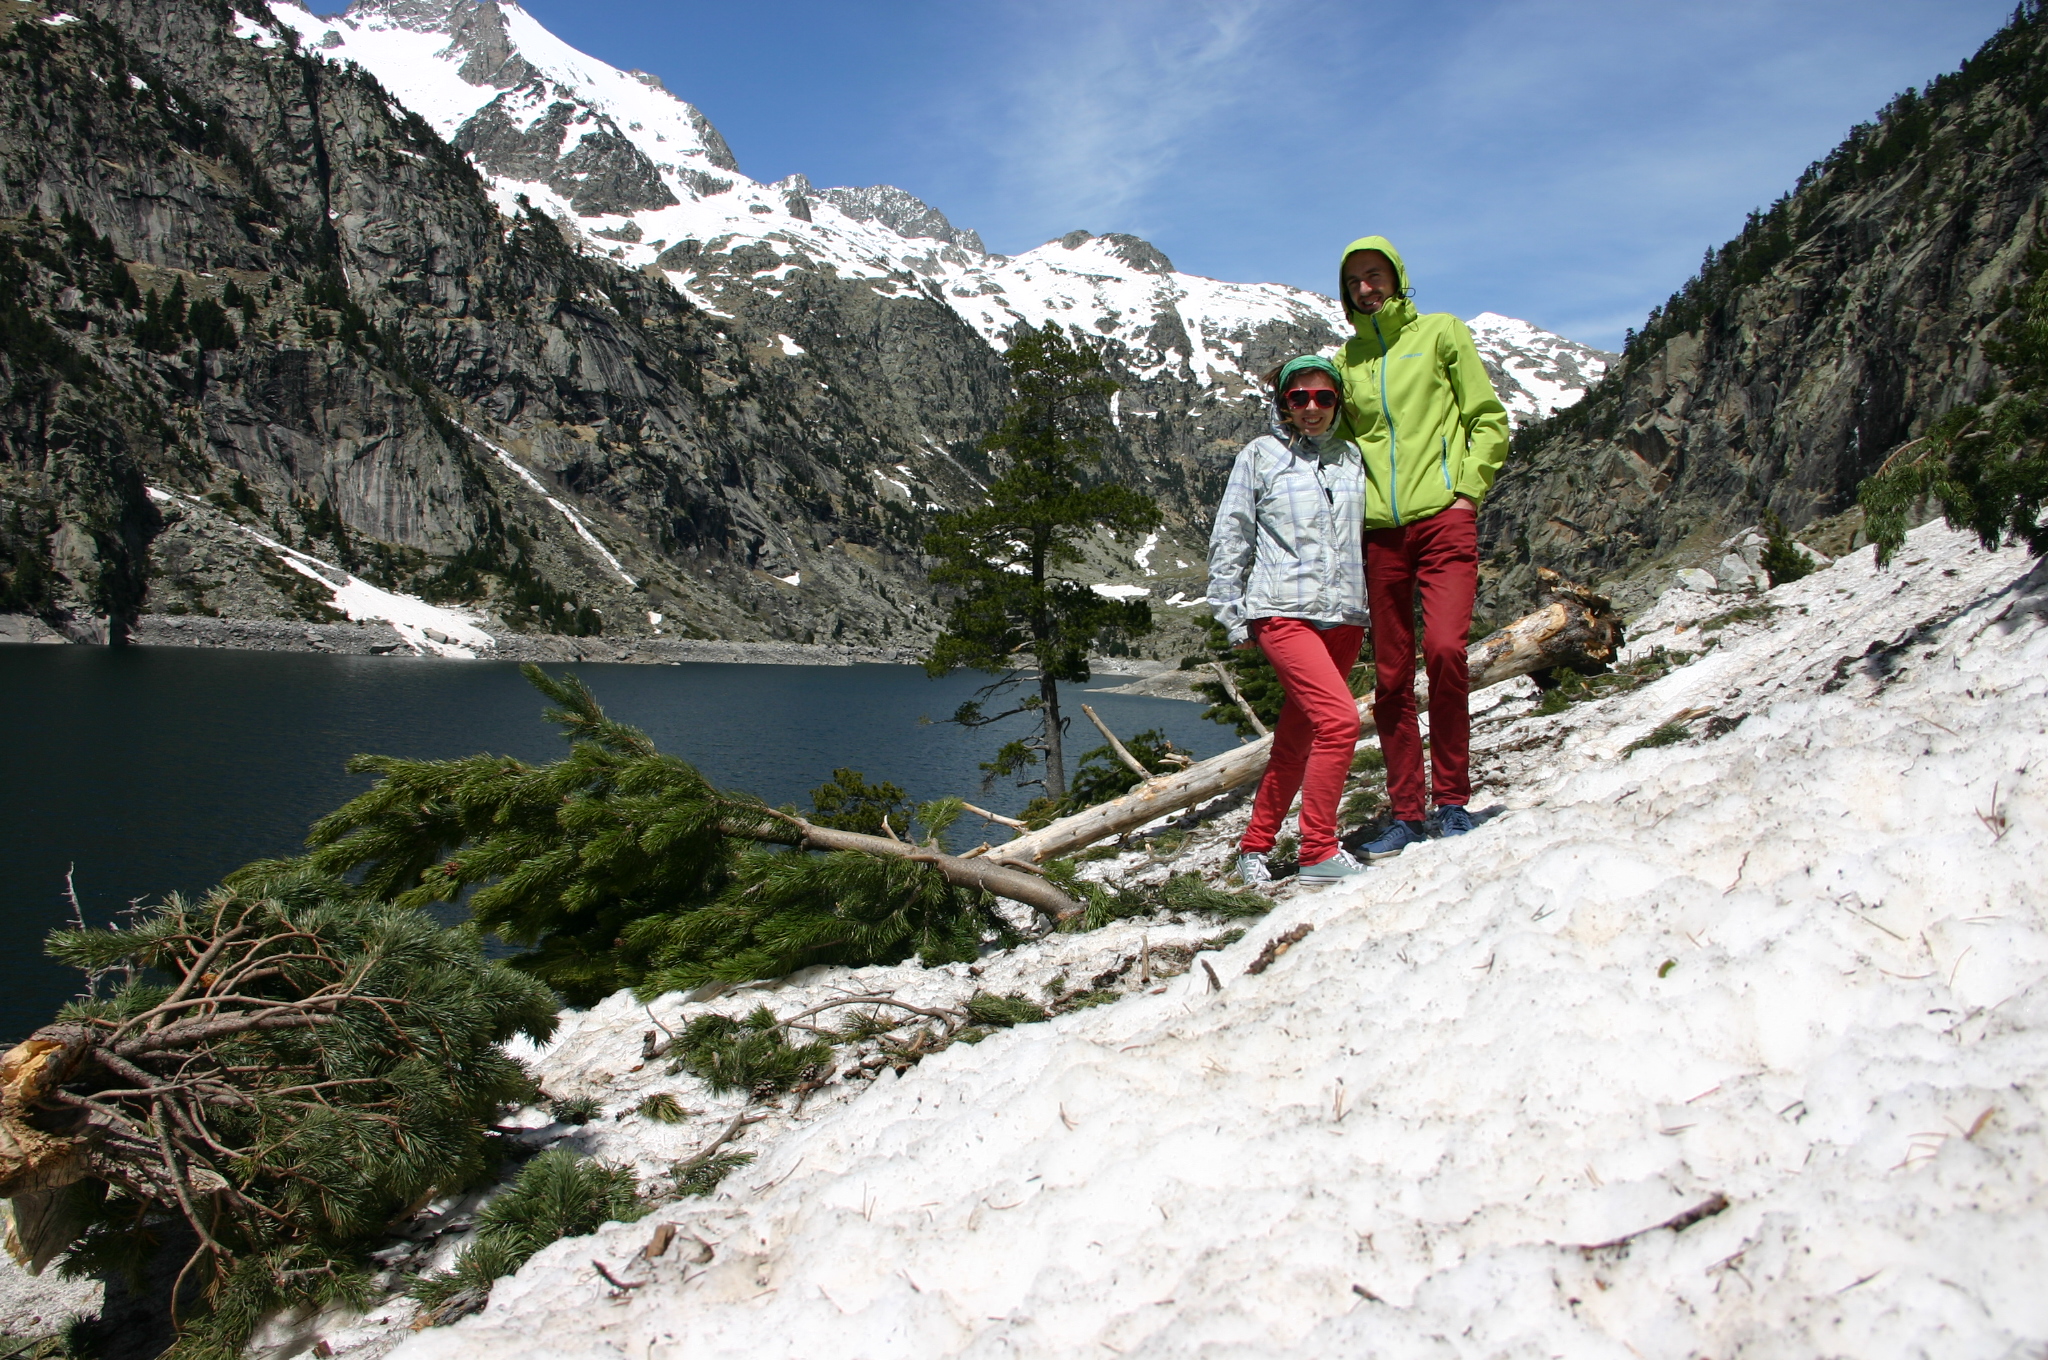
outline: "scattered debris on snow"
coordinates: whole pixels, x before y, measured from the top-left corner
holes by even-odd
[[[1739,598],[1671,590],[1639,624],[1630,654],[1680,662],[1660,681],[1546,714],[1523,681],[1478,703],[1481,828],[1466,839],[1429,842],[1319,895],[1293,890],[1242,939],[1112,1003],[950,1046],[897,1075],[829,1084],[734,1145],[760,1155],[715,1193],[547,1250],[496,1288],[484,1313],[401,1346],[403,1357],[795,1356],[818,1354],[1485,1355],[1508,1354],[2008,1355],[2048,1342],[2039,1296],[2048,1047],[2048,902],[2039,884],[2048,739],[2048,570],[1930,525],[1880,574],[1867,548],[1800,582]],[[709,1003],[784,1012],[845,988],[940,998],[1013,987],[1199,932],[1153,919],[1023,947],[969,969],[817,970]],[[537,1066],[620,1107],[674,1080],[634,1055],[647,1018],[626,998],[571,1018]],[[592,1152],[648,1167],[686,1151],[726,1109],[676,1089],[707,1121],[660,1127],[636,1117],[527,1135],[582,1137]],[[1129,877],[1221,862],[1242,807],[1164,852],[1133,851],[1088,867]],[[645,1254],[660,1222],[701,1250]],[[664,997],[654,1015],[672,1028],[690,1008]],[[1264,973],[1247,966],[1302,926]]]

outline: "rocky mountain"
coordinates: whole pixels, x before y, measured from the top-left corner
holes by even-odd
[[[375,617],[377,591],[456,608],[490,631],[920,644],[936,615],[916,547],[930,516],[976,497],[988,470],[977,445],[1008,396],[1001,351],[1016,326],[1057,319],[1095,333],[1120,380],[1111,472],[1160,496],[1170,522],[1145,544],[1101,544],[1103,582],[1192,604],[1209,506],[1232,453],[1266,422],[1255,375],[1286,354],[1336,343],[1336,304],[1312,292],[1188,276],[1140,238],[1076,232],[1016,257],[987,254],[979,237],[905,191],[749,180],[710,121],[647,73],[620,71],[568,48],[514,4],[472,0],[360,0],[336,18],[258,0],[83,0],[65,7],[0,0],[0,100],[13,116],[0,141],[0,234],[12,312],[0,472],[0,608],[35,611],[77,638],[117,637],[139,613],[330,620]],[[1521,417],[1540,418],[1601,370],[1607,357],[1501,317],[1476,323],[1503,394]]]
[[[1903,95],[1803,174],[1793,190],[1759,213],[1630,338],[1623,360],[1576,406],[1525,428],[1482,518],[1483,547],[1494,555],[1487,591],[1505,614],[1527,589],[1532,561],[1591,575],[1623,573],[1644,562],[1713,556],[1724,538],[1772,511],[1795,529],[1852,507],[1857,484],[1944,413],[1996,385],[1982,345],[2010,307],[2010,291],[2041,232],[2048,151],[2048,19],[2030,3],[1959,70]]]

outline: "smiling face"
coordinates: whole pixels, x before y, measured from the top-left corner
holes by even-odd
[[[1312,437],[1326,433],[1336,421],[1339,395],[1337,385],[1326,372],[1309,368],[1290,377],[1279,401],[1282,418],[1285,422],[1302,433]],[[1296,406],[1291,394],[1298,391],[1310,394],[1325,392],[1329,394],[1328,405],[1317,405],[1312,395],[1304,405]]]
[[[1399,286],[1398,274],[1388,257],[1378,250],[1361,250],[1349,255],[1342,264],[1341,275],[1346,301],[1353,311],[1370,315],[1378,312],[1388,299],[1397,293]]]

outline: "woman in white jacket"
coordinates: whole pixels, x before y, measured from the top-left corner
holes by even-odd
[[[1360,727],[1347,679],[1363,645],[1367,619],[1362,558],[1363,468],[1358,447],[1334,432],[1342,402],[1342,378],[1335,365],[1319,356],[1301,356],[1282,365],[1273,376],[1277,417],[1272,433],[1254,440],[1238,455],[1211,536],[1208,596],[1234,644],[1260,647],[1274,667],[1285,692],[1270,759],[1256,795],[1252,819],[1241,841],[1237,872],[1246,883],[1270,880],[1267,856],[1297,792],[1301,795],[1299,875],[1303,882],[1331,882],[1362,870],[1337,841],[1337,812]]]

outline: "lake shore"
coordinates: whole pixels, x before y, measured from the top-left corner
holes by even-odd
[[[833,666],[865,664],[916,665],[922,660],[919,648],[859,645],[679,638],[666,636],[573,637],[505,632],[492,635],[492,648],[464,649],[479,659],[537,663],[596,662],[636,664],[708,663]],[[133,647],[316,653],[329,655],[413,657],[424,654],[403,633],[385,621],[318,623],[273,619],[234,619],[195,615],[142,615],[126,641]],[[1093,666],[1098,679],[1130,679],[1132,683],[1106,692],[1193,699],[1172,682],[1160,688],[1145,688],[1158,674],[1178,679],[1167,662],[1098,657]],[[0,614],[0,644],[97,644],[96,640],[68,638],[31,614]],[[428,644],[455,642],[426,629]]]

